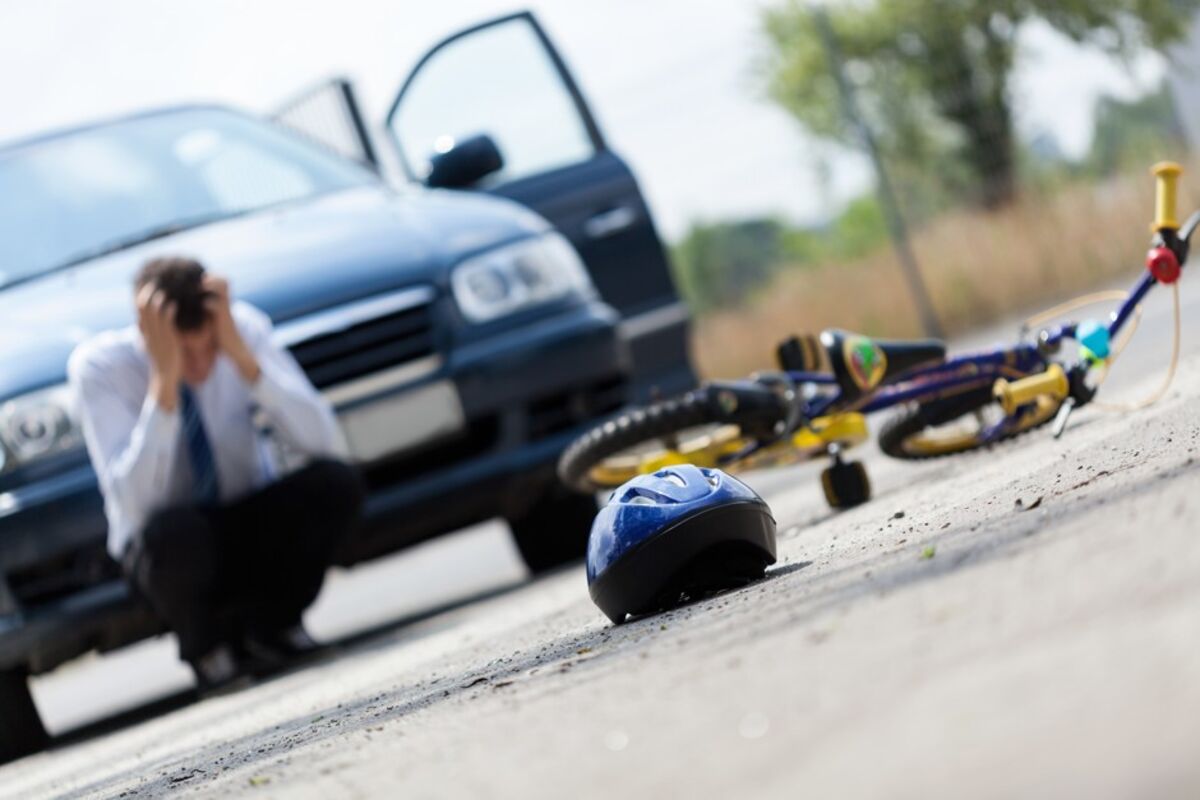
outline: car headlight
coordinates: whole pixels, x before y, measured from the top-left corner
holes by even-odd
[[[0,472],[81,446],[83,442],[82,433],[75,415],[72,395],[68,386],[64,384],[16,397],[0,404]]]
[[[451,284],[456,301],[464,316],[472,322],[484,322],[577,292],[593,292],[593,286],[585,266],[572,245],[560,234],[553,232],[497,249],[466,261],[457,267],[451,275]]]

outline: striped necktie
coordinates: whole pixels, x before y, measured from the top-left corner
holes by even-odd
[[[182,426],[193,477],[193,499],[200,505],[213,505],[218,501],[219,495],[215,461],[210,441],[205,430],[196,399],[190,387],[183,385],[180,391]]]

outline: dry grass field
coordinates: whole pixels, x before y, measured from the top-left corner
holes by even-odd
[[[958,333],[1018,312],[1035,312],[1065,298],[1124,277],[1134,280],[1146,249],[1153,208],[1153,181],[1140,169],[1102,182],[1070,185],[1044,196],[1029,192],[1018,203],[999,212],[967,211],[945,214],[912,233],[912,244],[946,334]],[[772,366],[774,343],[792,333],[838,327],[883,337],[921,336],[919,319],[891,248],[885,248],[855,261],[786,270],[743,306],[703,316],[694,325],[693,352],[703,376],[728,378]],[[1199,193],[1188,190],[1186,178],[1181,190],[1181,214],[1193,208]]]

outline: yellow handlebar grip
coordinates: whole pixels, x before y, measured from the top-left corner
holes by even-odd
[[[1173,162],[1161,162],[1153,166],[1152,171],[1156,179],[1156,204],[1155,219],[1152,227],[1153,231],[1168,229],[1176,230],[1180,227],[1177,218],[1177,192],[1178,180],[1183,171],[1182,167],[1178,164]]]
[[[1011,415],[1021,406],[1034,401],[1041,396],[1049,396],[1056,400],[1065,399],[1069,392],[1069,382],[1063,369],[1058,364],[1051,364],[1045,372],[1012,382],[998,378],[993,387],[993,394],[1007,415]]]

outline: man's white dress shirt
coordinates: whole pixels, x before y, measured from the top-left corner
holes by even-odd
[[[100,334],[79,345],[70,358],[67,375],[76,399],[89,456],[100,481],[108,524],[108,551],[120,560],[132,538],[156,511],[192,500],[192,479],[179,408],[168,413],[148,394],[150,363],[140,331],[134,326]],[[214,457],[221,502],[227,502],[265,486],[277,478],[279,469],[261,425],[256,424],[256,410],[266,419],[272,432],[288,450],[310,457],[344,457],[345,447],[332,411],[290,355],[271,341],[272,325],[265,313],[240,301],[232,306],[234,320],[245,342],[258,361],[261,373],[253,386],[245,381],[229,358],[220,354],[208,379],[193,391]]]

